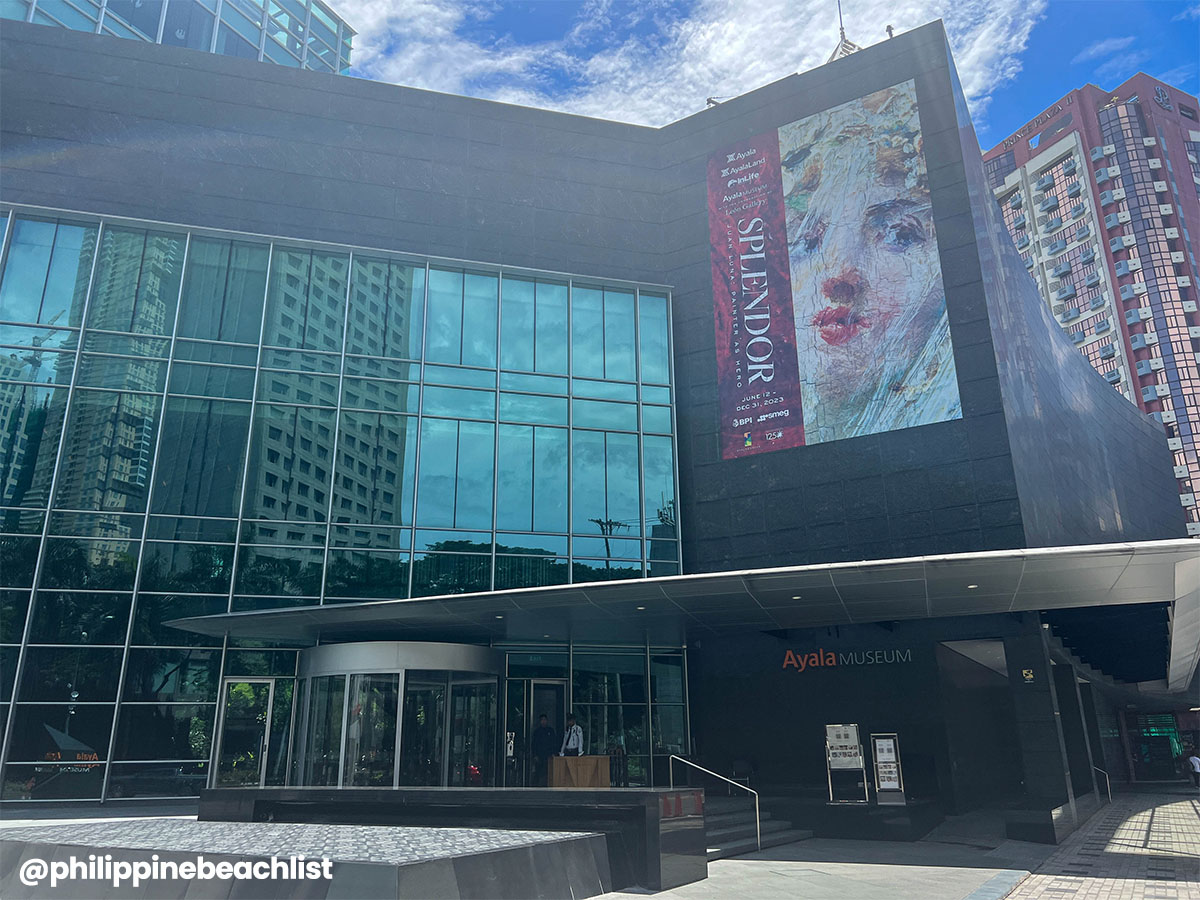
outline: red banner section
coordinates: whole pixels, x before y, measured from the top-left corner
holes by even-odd
[[[774,131],[746,140],[708,160],[708,194],[722,456],[727,459],[804,445],[804,435],[778,136]]]

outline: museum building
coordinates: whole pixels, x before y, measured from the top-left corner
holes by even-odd
[[[1192,705],[1200,643],[1200,579],[1161,426],[1114,392],[1058,329],[1003,226],[939,22],[654,129],[9,21],[0,35],[3,245],[0,261],[0,660],[5,802],[195,796],[204,787],[513,787],[538,783],[530,742],[543,712],[559,732],[574,713],[589,754],[617,757],[621,784],[665,785],[676,755],[782,796],[835,793],[825,726],[845,723],[897,737],[906,795],[946,813],[997,800],[1078,813],[1103,781],[1174,777],[1174,757],[1199,737]]]

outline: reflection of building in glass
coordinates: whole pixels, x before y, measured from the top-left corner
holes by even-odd
[[[3,220],[10,238],[0,274],[6,329],[0,332],[0,478],[3,489],[0,547],[8,594],[33,608],[3,796],[66,770],[46,769],[43,723],[88,746],[103,761],[111,743],[110,796],[145,790],[159,776],[140,766],[139,737],[156,745],[155,757],[173,761],[170,793],[193,793],[211,746],[217,689],[222,671],[294,671],[295,651],[176,647],[192,640],[161,622],[194,613],[465,593],[680,572],[678,533],[658,513],[674,507],[675,453],[670,397],[668,297],[661,291],[580,289],[580,319],[613,296],[608,323],[568,333],[569,285],[537,274],[437,268],[438,296],[426,298],[427,263],[227,237],[128,226],[43,222],[17,210]],[[56,783],[66,796],[96,796],[105,766]],[[451,763],[453,779],[492,778],[475,751]],[[424,349],[427,302],[442,328],[433,365]],[[568,342],[589,367],[572,390],[564,376]],[[79,692],[69,729],[39,704],[64,701]],[[100,675],[118,666],[124,653],[132,676],[119,695]],[[38,687],[46,667],[83,674]],[[496,708],[484,692],[482,719],[491,724]],[[475,703],[455,687],[453,703]],[[20,640],[21,626],[0,639]]]
[[[77,0],[13,0],[0,7],[0,17],[22,21],[257,60],[330,73],[347,73],[354,31],[319,0],[283,0],[264,5],[253,0],[228,0],[220,5],[219,17],[213,10],[219,5],[211,0]]]
[[[1059,323],[1099,373],[1128,399],[1163,423],[1174,459],[1181,502],[1187,511],[1189,535],[1200,536],[1200,352],[1200,317],[1197,312],[1195,235],[1200,234],[1200,102],[1146,75],[1137,75],[1108,93],[1090,85],[1073,91],[983,157],[1011,236]]]

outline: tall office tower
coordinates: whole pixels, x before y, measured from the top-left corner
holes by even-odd
[[[1102,376],[1126,397],[1165,426],[1189,534],[1200,537],[1200,436],[1200,317],[1197,313],[1195,237],[1200,234],[1200,126],[1197,99],[1141,73],[1109,92],[1090,84],[1071,92],[984,155],[985,167],[1016,246],[1061,326]]]
[[[349,69],[352,38],[356,32],[318,0],[3,0],[0,4],[0,19],[10,19],[193,49],[324,72],[344,74]]]

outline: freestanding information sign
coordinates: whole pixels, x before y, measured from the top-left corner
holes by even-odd
[[[864,757],[857,724],[826,725],[826,756],[830,803],[867,803],[869,799]]]
[[[905,805],[906,801],[904,792],[902,772],[898,747],[898,736],[894,733],[871,734],[872,753],[877,803],[881,805]]]

